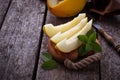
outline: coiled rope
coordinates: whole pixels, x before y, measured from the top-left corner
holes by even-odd
[[[101,59],[101,55],[103,54],[100,53],[95,53],[95,54],[87,57],[77,62],[72,62],[71,60],[67,59],[64,61],[64,65],[69,69],[72,69],[77,70],[87,66],[92,63],[100,60]]]

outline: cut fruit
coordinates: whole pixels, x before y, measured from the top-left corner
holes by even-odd
[[[64,53],[61,52],[56,49],[54,44],[48,39],[48,49],[50,53],[53,57],[55,59],[58,61],[63,63],[66,58],[71,59],[69,60],[75,61],[78,57],[78,52],[79,51],[75,50],[69,53],[68,54]]]
[[[88,31],[92,29],[92,24],[93,20],[90,20],[85,26],[84,28],[83,26],[83,29],[74,35],[70,38],[67,40],[70,40],[76,38],[77,38],[78,35],[85,35]]]
[[[57,47],[55,48],[62,52],[64,53],[68,53],[78,48],[78,46],[79,48],[82,43],[83,42],[79,41],[76,37],[75,39],[73,39],[70,41],[69,41],[66,39],[62,40],[61,42],[57,43],[55,47]]]
[[[62,33],[58,32],[57,34],[52,37],[51,38],[50,40],[56,44],[57,43],[66,38],[68,39],[69,38],[82,29],[87,23],[87,18],[83,18],[85,19],[82,19],[80,23],[79,23],[74,27]]]
[[[62,25],[55,26],[51,24],[47,24],[43,26],[43,29],[46,34],[50,37],[51,37],[58,33],[59,32],[63,33],[64,32],[68,30],[78,24],[82,19],[86,17],[86,14],[84,12],[83,14],[79,14],[77,17],[70,21],[64,24],[60,24]]]
[[[88,31],[92,29],[92,20],[91,20],[84,26],[86,27],[82,28],[82,30],[77,33],[71,37],[71,38],[67,40],[68,39],[65,39],[56,44],[56,48],[60,51],[66,53],[68,53],[76,49],[81,46],[82,42],[79,40],[78,40],[77,36],[80,35],[85,35]]]
[[[79,13],[84,7],[86,3],[86,0],[47,0],[47,5],[50,12],[59,17],[68,17],[73,16]]]

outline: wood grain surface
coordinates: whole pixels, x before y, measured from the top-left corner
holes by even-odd
[[[100,34],[99,38],[100,37],[102,45],[103,51],[103,56],[101,60],[101,80],[120,80],[120,53],[116,52],[116,50],[107,42],[106,41]],[[106,17],[101,20],[102,26],[108,34],[109,34],[116,40],[119,45],[120,43],[120,16],[109,16],[111,17]]]
[[[102,58],[100,62],[96,62],[92,64],[91,64],[85,68],[76,71],[67,69],[63,64],[59,63],[57,68],[52,70],[44,70],[40,67],[43,62],[41,58],[42,53],[48,51],[48,47],[47,40],[48,40],[47,36],[43,33],[42,28],[43,24],[51,23],[55,25],[63,24],[64,23],[69,21],[73,19],[75,17],[68,18],[62,19],[64,18],[59,18],[53,15],[48,11],[46,11],[45,0],[0,0],[0,80],[120,80],[120,53],[117,53],[115,49],[108,43],[106,41],[100,34],[98,34],[98,38],[99,38],[102,45],[103,52],[102,53]],[[117,40],[118,44],[120,44],[120,16],[106,16],[102,18],[100,22],[105,31]]]
[[[12,0],[11,4],[8,11],[4,22],[1,29],[0,34],[0,80],[30,80],[32,79],[33,71],[35,63],[35,59],[38,52],[38,47],[40,35],[41,27],[43,22],[43,18],[45,10],[45,4],[42,3],[44,2],[37,0]]]
[[[38,69],[37,73],[36,80],[41,80],[39,79],[44,80],[89,80],[87,79],[92,80],[99,80],[99,62],[94,62],[96,63],[92,64],[85,68],[77,71],[70,70],[65,68],[66,67],[62,64],[58,63],[58,68],[51,70],[43,70],[41,67],[41,65],[43,62],[40,57],[38,65]],[[64,19],[58,18],[54,16],[50,13],[48,12],[47,16],[46,23],[51,23],[55,25],[61,24],[71,20],[73,18]],[[48,50],[47,47],[47,38],[45,34],[44,34],[42,42],[41,46],[42,44],[40,55],[44,52]]]
[[[6,14],[9,8],[9,6],[11,2],[11,0],[0,0],[0,29],[2,25],[5,17],[6,17]]]

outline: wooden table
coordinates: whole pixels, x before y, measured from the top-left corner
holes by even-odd
[[[63,19],[59,18],[58,18],[51,14],[47,9],[45,5],[45,0],[0,0],[0,80],[120,80],[120,57],[116,51],[106,42],[104,38],[99,35],[99,39],[101,40],[103,52],[102,53],[102,59],[99,61],[89,65],[89,66],[83,69],[76,71],[67,69],[61,64],[57,64],[59,65],[57,69],[49,70],[43,70],[41,67],[42,61],[40,55],[41,57],[42,52],[47,51],[47,43],[46,36],[43,32],[42,30],[42,26],[46,23],[51,23],[55,25],[62,24],[74,18]],[[111,35],[120,43],[120,16],[115,16],[117,17],[107,17],[103,18],[101,22],[103,26],[102,26],[105,30],[107,32]]]

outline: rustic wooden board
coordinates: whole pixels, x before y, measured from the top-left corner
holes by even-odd
[[[12,0],[0,0],[0,29],[1,27],[1,26],[4,20],[4,18],[6,15],[6,13],[10,4],[10,1]]]
[[[65,68],[63,65],[58,63],[58,68],[51,70],[44,70],[41,68],[41,64],[44,62],[40,59],[42,58],[39,59],[38,69],[37,76],[36,75],[36,80],[89,80],[87,79],[92,80],[99,80],[99,62],[97,62],[93,64],[92,64],[85,68],[77,71],[70,70]],[[61,24],[66,22],[72,19],[61,19],[54,16],[50,13],[48,11],[46,23],[53,23],[55,25]],[[45,34],[44,34],[42,42],[42,45],[40,55],[44,52],[47,51],[47,39]]]
[[[0,32],[0,80],[30,80],[32,79],[33,71],[35,63],[35,59],[37,54],[40,35],[41,27],[42,26],[45,9],[45,4],[40,0],[12,0],[11,5],[7,14],[3,25]]]
[[[118,53],[113,49],[114,48],[110,46],[103,38],[104,37],[100,37],[101,39],[102,44],[103,48],[103,56],[101,62],[101,80],[120,80],[120,53],[118,56]],[[115,16],[117,17],[108,17],[101,20],[101,23],[104,25],[101,27],[104,27],[105,31],[109,34],[114,37],[114,40],[115,38],[120,45],[120,16]]]

